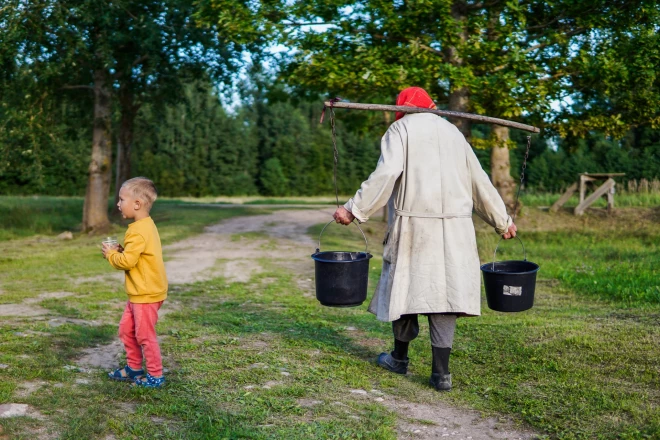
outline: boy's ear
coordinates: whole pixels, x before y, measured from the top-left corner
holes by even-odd
[[[136,210],[136,211],[141,209],[143,205],[143,202],[141,200],[137,199],[134,202],[134,210]]]

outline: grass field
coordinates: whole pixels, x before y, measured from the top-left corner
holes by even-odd
[[[74,226],[82,202],[78,199],[36,198],[0,198],[0,204],[14,208],[1,210],[0,305],[29,301],[69,321],[55,327],[46,320],[11,318],[0,323],[0,401],[30,404],[42,418],[15,418],[0,420],[0,438],[99,438],[300,439],[331,438],[396,439],[397,415],[386,407],[350,393],[351,389],[376,390],[412,402],[431,403],[439,400],[509,418],[540,433],[540,437],[570,439],[654,439],[660,431],[660,301],[657,263],[660,259],[660,211],[652,208],[619,210],[613,217],[594,211],[579,219],[567,213],[550,214],[529,203],[518,223],[529,259],[541,265],[535,308],[520,314],[501,314],[484,309],[483,317],[459,320],[452,362],[455,390],[446,394],[435,393],[426,386],[430,369],[429,339],[424,330],[411,345],[411,376],[393,376],[373,365],[373,356],[390,346],[390,326],[377,321],[363,307],[339,310],[320,307],[313,298],[304,296],[294,274],[266,261],[259,261],[266,270],[245,283],[227,283],[223,278],[174,288],[171,296],[180,304],[159,323],[168,381],[167,389],[156,391],[133,390],[104,379],[102,373],[78,371],[74,363],[88,348],[114,341],[124,299],[121,285],[99,282],[98,276],[108,272],[107,263],[98,256],[97,238],[77,235],[74,241],[58,241],[51,236]],[[202,231],[203,226],[231,216],[263,213],[255,208],[211,208],[165,201],[153,213],[166,244]],[[323,235],[326,246],[348,248],[361,244],[355,228],[332,227]],[[498,238],[484,224],[476,224],[482,261],[490,261]],[[380,242],[384,225],[376,220],[363,226],[371,244]],[[518,242],[502,243],[498,259],[521,258]],[[379,247],[375,246],[370,288],[372,292],[380,270]],[[66,291],[74,295],[56,299],[38,297],[42,293]],[[315,237],[322,227],[318,224],[307,232]],[[263,238],[255,234],[240,239],[257,240]],[[32,220],[14,223],[22,214]]]
[[[614,200],[615,207],[619,207],[623,208],[630,207],[656,207],[660,206],[660,193],[638,193],[620,192],[615,195]],[[521,194],[521,199],[525,205],[537,207],[542,206],[550,207],[554,202],[558,200],[561,194],[543,193]],[[575,194],[568,200],[564,206],[568,208],[573,208],[577,206],[580,198]],[[606,207],[606,202],[604,198],[601,198],[591,206],[598,208],[602,208]]]

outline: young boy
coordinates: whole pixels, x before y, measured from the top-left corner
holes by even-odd
[[[118,207],[124,218],[135,220],[128,227],[125,235],[124,246],[112,247],[107,244],[103,244],[102,254],[114,269],[125,270],[125,289],[128,295],[128,301],[119,325],[119,337],[125,347],[127,360],[126,366],[108,374],[111,379],[122,381],[133,381],[136,386],[155,388],[161,387],[165,382],[163,375],[161,354],[155,330],[158,317],[158,311],[167,296],[168,286],[158,231],[149,213],[157,197],[156,189],[152,181],[143,177],[136,177],[125,182],[120,189]],[[146,361],[147,375],[142,369],[143,356]]]

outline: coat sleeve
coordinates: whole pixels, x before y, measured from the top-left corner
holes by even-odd
[[[471,180],[472,190],[473,208],[477,215],[494,228],[497,233],[501,235],[507,232],[508,228],[513,222],[511,218],[507,213],[505,204],[498,192],[483,169],[470,145],[465,141],[467,161]]]
[[[404,163],[404,151],[402,135],[398,128],[393,125],[388,130],[383,137],[381,143],[381,155],[375,170],[361,186],[354,196],[343,206],[348,210],[362,223],[367,221],[371,215],[387,203],[395,186],[397,180],[403,171]]]
[[[115,251],[109,251],[107,258],[111,266],[120,270],[129,270],[135,267],[140,255],[144,252],[146,245],[144,238],[140,234],[134,233],[127,233],[125,237],[124,252],[122,253]]]

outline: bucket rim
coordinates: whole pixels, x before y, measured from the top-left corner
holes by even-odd
[[[540,266],[533,262],[526,260],[504,260],[500,261],[496,261],[495,264],[504,263],[526,263],[535,266],[535,268],[531,270],[511,272],[507,271],[494,271],[491,269],[489,269],[493,267],[493,262],[484,263],[480,267],[481,271],[487,273],[495,274],[512,275],[520,275],[536,273],[540,270]]]
[[[326,251],[316,252],[310,256],[311,258],[318,262],[329,263],[353,263],[357,262],[366,261],[374,257],[372,254],[367,252],[359,251],[332,250],[334,251]],[[329,253],[334,253],[336,252],[351,253],[355,253],[355,252],[359,253],[366,254],[367,257],[354,260],[327,260],[317,257],[322,254]]]

